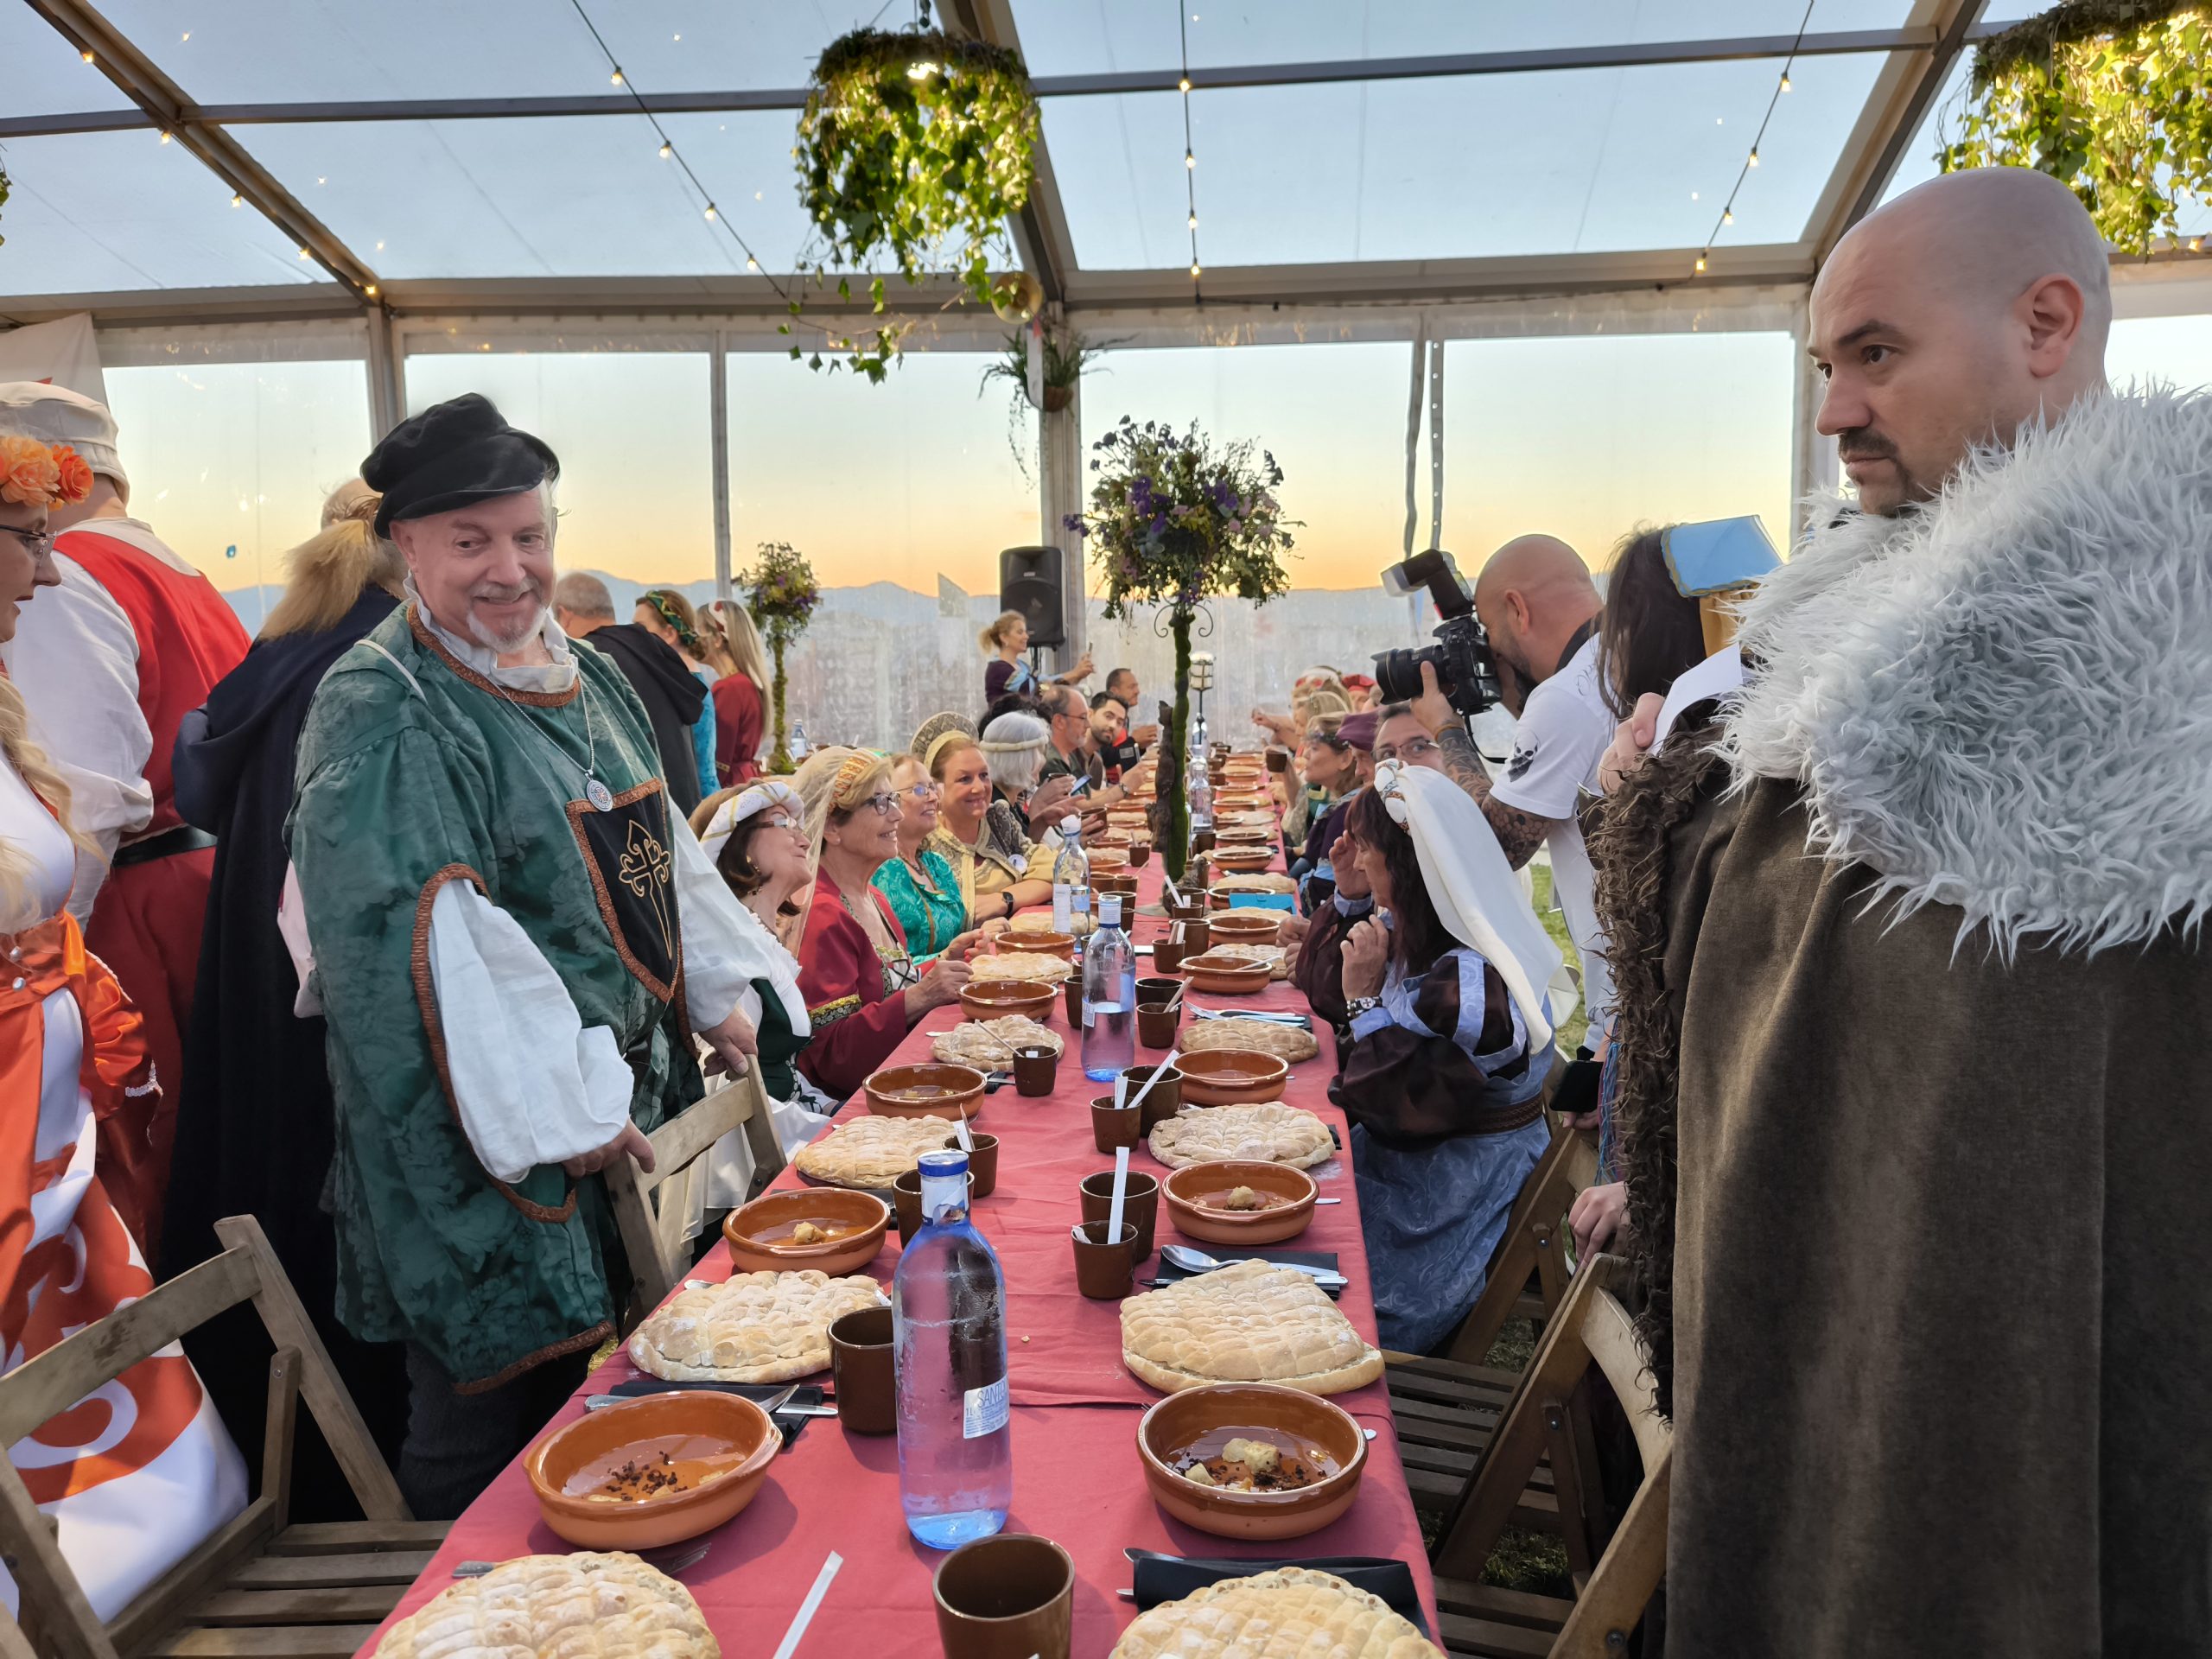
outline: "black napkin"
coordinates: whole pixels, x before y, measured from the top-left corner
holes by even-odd
[[[709,1391],[734,1395],[762,1404],[785,1392],[785,1384],[752,1384],[709,1381],[681,1381],[644,1376],[615,1385],[605,1391],[617,1396],[632,1397],[677,1391]],[[795,1406],[818,1406],[828,1402],[826,1389],[817,1384],[798,1387],[785,1404]]]
[[[1140,1611],[1187,1596],[1207,1585],[1292,1566],[1327,1573],[1382,1599],[1395,1611],[1418,1627],[1425,1637],[1431,1636],[1409,1567],[1402,1561],[1387,1558],[1341,1557],[1263,1560],[1180,1557],[1131,1548],[1125,1552],[1133,1563],[1133,1591]]]

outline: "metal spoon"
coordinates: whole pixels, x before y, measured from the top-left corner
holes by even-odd
[[[1261,1260],[1257,1258],[1219,1259],[1186,1245],[1167,1244],[1161,1248],[1161,1256],[1173,1265],[1191,1274],[1202,1274],[1236,1265],[1243,1260]],[[1312,1277],[1320,1285],[1342,1287],[1349,1282],[1344,1275],[1335,1271],[1314,1266],[1292,1262],[1266,1262],[1265,1265],[1287,1267]]]

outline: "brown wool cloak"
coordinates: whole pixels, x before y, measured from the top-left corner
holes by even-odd
[[[2200,1268],[2212,1157],[2212,963],[2195,928],[2212,887],[2212,414],[2202,400],[2112,398],[1969,468],[1940,503],[1900,521],[1851,520],[1815,537],[1752,606],[1743,639],[1758,668],[1716,752],[1687,732],[1614,803],[1595,845],[1621,986],[1622,1124],[1636,1238],[1657,1296],[1655,1353],[1676,1423],[1667,1587],[1669,1649],[1679,1656],[2158,1655],[2212,1652],[2212,1318]]]

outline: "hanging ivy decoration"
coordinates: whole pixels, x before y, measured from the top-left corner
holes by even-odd
[[[825,282],[833,271],[864,270],[886,256],[909,285],[933,274],[955,273],[969,297],[986,306],[995,302],[993,265],[1004,271],[1015,263],[1005,222],[1028,202],[1040,117],[1025,67],[1014,52],[935,30],[887,32],[862,28],[833,42],[815,67],[794,149],[804,204],[820,244],[806,267]],[[830,343],[854,371],[880,383],[908,325],[889,315],[884,274],[870,283],[874,324]],[[850,279],[839,277],[838,293],[850,298]]]
[[[1978,47],[1958,139],[1943,144],[1937,159],[1946,171],[1993,165],[2029,166],[2050,174],[2074,189],[2107,240],[2127,252],[2147,253],[2157,238],[2180,238],[2182,207],[2188,197],[2212,197],[2212,23],[2205,0],[2071,0],[1985,41]]]

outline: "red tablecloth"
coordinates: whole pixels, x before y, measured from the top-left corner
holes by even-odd
[[[1120,1361],[1118,1306],[1076,1294],[1069,1230],[1078,1217],[1077,1182],[1113,1162],[1093,1144],[1087,1103],[1104,1090],[1082,1077],[1078,1041],[1057,1003],[1049,1022],[1069,1040],[1052,1096],[1023,1100],[1009,1086],[988,1097],[973,1126],[1001,1138],[997,1190],[976,1205],[976,1222],[999,1255],[1007,1280],[1015,1481],[1009,1529],[1039,1533],[1065,1546],[1077,1564],[1074,1659],[1102,1659],[1134,1613],[1125,1546],[1205,1555],[1372,1555],[1407,1560],[1433,1616],[1433,1589],[1382,1384],[1333,1397],[1376,1434],[1358,1503],[1332,1528],[1283,1545],[1242,1545],[1171,1523],[1147,1497],[1133,1445],[1139,1412],[1161,1396],[1130,1375]],[[730,1659],[769,1656],[830,1550],[845,1562],[799,1650],[800,1659],[936,1653],[930,1577],[942,1556],[911,1541],[898,1505],[895,1438],[850,1435],[830,1418],[811,1421],[746,1511],[715,1535],[708,1559],[682,1573]],[[518,1459],[464,1515],[394,1616],[404,1616],[450,1582],[454,1563],[567,1548],[543,1523]],[[1339,1205],[1321,1207],[1295,1248],[1335,1251],[1350,1281],[1339,1305],[1371,1343],[1376,1328],[1349,1160],[1340,1154],[1311,1173]],[[1284,1100],[1317,1112],[1344,1135],[1344,1121],[1325,1095],[1334,1062],[1331,1033],[1320,1029],[1320,1056],[1294,1067]],[[582,1397],[639,1374],[620,1352],[598,1370],[554,1421],[563,1424],[582,1415]],[[1302,1001],[1281,983],[1249,999],[1186,995],[1198,1007],[1302,1007]],[[959,1019],[957,1007],[935,1012],[899,1048],[898,1061],[927,1058],[931,1035]],[[718,1243],[694,1274],[719,1281],[730,1272],[726,1246]],[[895,1233],[869,1271],[887,1281],[898,1259]],[[1144,905],[1157,903],[1159,866],[1140,872]],[[1135,938],[1147,943],[1163,925],[1141,915]],[[1156,1232],[1159,1243],[1179,1238],[1163,1210]],[[1162,1173],[1141,1145],[1131,1167]],[[1164,1058],[1139,1046],[1140,1065]],[[774,1185],[797,1184],[789,1170]]]

